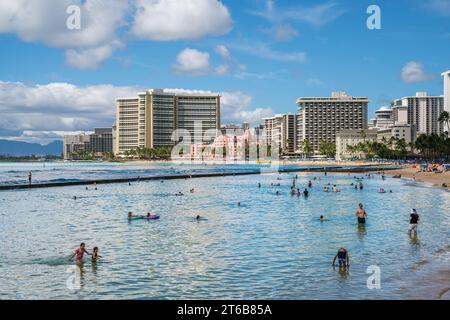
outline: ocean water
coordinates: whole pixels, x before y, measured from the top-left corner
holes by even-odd
[[[82,186],[0,192],[0,299],[291,299],[390,299],[417,298],[419,279],[436,265],[447,265],[450,246],[450,194],[442,190],[397,179],[364,179],[365,190],[355,190],[351,185],[355,180],[353,175],[341,174],[301,173],[296,184],[304,189],[310,179],[314,182],[308,198],[291,196],[289,191],[294,175],[269,173],[260,175],[145,182],[102,185],[96,190]],[[67,285],[73,275],[74,263],[68,257],[80,242],[86,242],[88,250],[97,245],[102,259],[94,266],[86,256],[80,274],[80,288],[74,288]],[[331,266],[331,261],[341,245],[349,250],[351,266],[347,272]],[[408,238],[409,210],[415,207],[421,216],[418,238]],[[138,213],[154,212],[162,216],[159,221],[127,221],[127,211]],[[368,289],[367,284],[369,266],[375,266],[380,269],[381,289]],[[118,166],[100,165],[92,170],[92,177],[124,174]],[[366,228],[358,228],[355,212],[359,202],[364,203],[368,216]],[[72,179],[73,168],[61,165],[55,177]],[[339,193],[323,193],[323,185],[335,184],[343,190]],[[384,194],[376,192],[381,187],[394,192]],[[132,170],[159,170],[155,168],[126,168]],[[193,219],[200,214],[205,220],[197,222]],[[327,221],[319,222],[320,215],[324,215]],[[185,196],[174,196],[181,190]],[[43,180],[53,178],[48,174]]]

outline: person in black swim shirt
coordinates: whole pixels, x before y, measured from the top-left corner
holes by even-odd
[[[349,255],[347,250],[343,247],[341,247],[338,251],[333,260],[333,261],[332,265],[335,266],[336,259],[338,259],[339,267],[348,267],[350,266]]]
[[[411,234],[413,230],[415,238],[417,235],[417,227],[419,219],[419,215],[417,213],[416,209],[411,209],[410,220],[410,224],[408,232],[408,233],[411,238]]]
[[[309,196],[309,192],[306,188],[303,193],[305,197],[308,197]]]

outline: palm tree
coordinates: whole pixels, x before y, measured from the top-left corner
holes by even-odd
[[[443,111],[439,116],[438,120],[440,124],[446,124],[447,128],[446,134],[447,136],[449,135],[450,125],[450,115],[448,111]]]

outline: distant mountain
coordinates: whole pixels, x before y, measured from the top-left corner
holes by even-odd
[[[51,155],[54,156],[60,156],[63,151],[63,141],[54,141],[49,144],[45,145],[34,143],[30,143],[18,141],[6,140],[0,140],[0,155],[15,156],[28,156],[32,155],[41,156]]]

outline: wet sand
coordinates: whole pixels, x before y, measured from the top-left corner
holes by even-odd
[[[386,172],[387,175],[392,176],[396,175],[400,175],[404,178],[417,181],[418,182],[422,182],[432,184],[433,186],[441,188],[444,183],[447,185],[447,190],[450,190],[450,171],[443,173],[420,172],[420,170],[416,168],[403,168],[405,169],[393,170]]]

